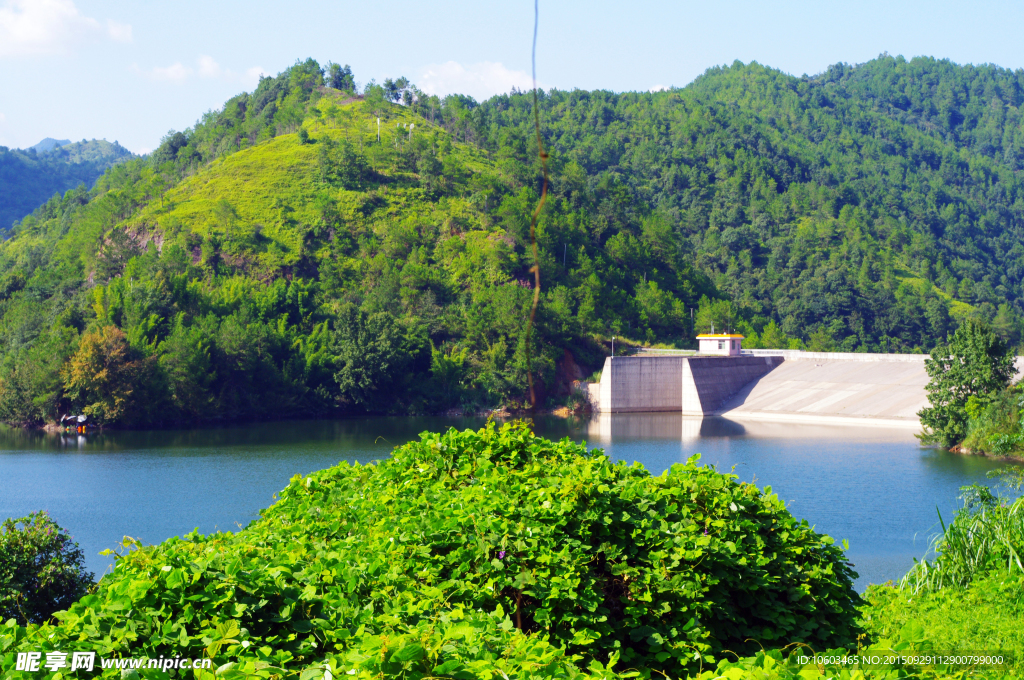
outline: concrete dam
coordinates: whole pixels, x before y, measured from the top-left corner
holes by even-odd
[[[600,413],[672,412],[690,416],[723,416],[731,420],[855,424],[919,428],[917,412],[928,405],[925,388],[929,380],[923,364],[928,355],[825,353],[776,350],[745,350],[741,355],[717,356],[654,354],[606,358],[600,383],[589,385],[591,402]]]

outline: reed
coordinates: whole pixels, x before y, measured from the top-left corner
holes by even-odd
[[[970,502],[959,510],[948,528],[939,513],[942,532],[933,539],[930,552],[935,555],[934,559],[918,561],[900,582],[900,589],[913,592],[932,591],[950,587],[963,589],[982,574],[995,570],[1024,571],[1021,556],[1024,551],[1024,498],[1008,501],[1000,501],[989,497],[974,507]]]

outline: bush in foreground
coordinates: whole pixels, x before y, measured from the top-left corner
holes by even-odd
[[[212,658],[224,676],[279,676],[305,667],[369,677],[574,677],[584,669],[601,676],[614,667],[679,676],[713,666],[721,659],[800,642],[820,651],[850,644],[858,635],[854,576],[840,549],[790,514],[778,497],[691,461],[657,477],[566,440],[556,443],[534,436],[525,424],[490,426],[477,431],[430,434],[395,450],[392,458],[372,466],[342,465],[292,481],[262,518],[237,534],[192,535],[125,554],[95,593],[73,606],[55,627],[6,630],[6,652],[46,648],[95,650],[102,656],[183,656]]]
[[[23,623],[39,623],[48,619],[57,611],[64,610],[84,595],[93,583],[93,576],[85,569],[83,552],[63,528],[57,525],[46,512],[41,511],[19,519],[6,519],[0,527],[0,620],[14,619]]]

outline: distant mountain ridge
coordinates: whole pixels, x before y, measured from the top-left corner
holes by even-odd
[[[59,140],[49,137],[47,137],[38,143],[25,149],[27,151],[35,151],[38,153],[46,153],[56,148],[70,144],[71,140]]]
[[[136,156],[116,142],[92,139],[72,143],[68,140],[57,140],[49,137],[28,149],[11,149],[0,146],[0,232],[10,229],[13,223],[23,218],[55,194],[61,194],[81,184],[90,189],[97,179],[111,166]]]

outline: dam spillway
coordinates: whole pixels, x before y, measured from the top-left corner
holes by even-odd
[[[928,382],[923,354],[822,353],[790,351],[752,350],[737,356],[712,356],[648,355],[606,358],[600,383],[590,388],[595,409],[603,413],[672,412],[690,416],[724,416],[730,419],[784,422],[824,422],[919,427],[917,412],[928,405],[925,388]]]

